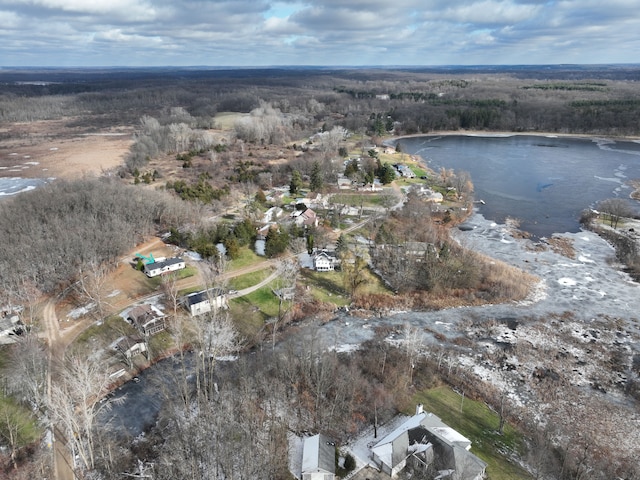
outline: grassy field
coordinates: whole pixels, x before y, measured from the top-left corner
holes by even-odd
[[[503,435],[498,434],[499,416],[482,402],[474,401],[463,397],[447,387],[440,387],[418,393],[413,398],[413,405],[420,403],[424,405],[425,410],[433,413],[440,417],[445,423],[461,433],[472,441],[471,451],[488,464],[486,472],[489,479],[494,480],[529,480],[534,478],[517,465],[509,461],[505,455],[513,453],[517,455],[521,454],[523,441],[519,433],[509,425],[505,423]]]
[[[233,129],[236,121],[237,121],[248,114],[232,112],[218,112],[215,116],[215,123],[217,128],[224,130],[229,130]]]
[[[253,286],[259,283],[265,279],[271,274],[272,270],[269,268],[265,268],[265,269],[231,278],[229,281],[229,287],[233,289],[240,290]]]
[[[378,194],[360,193],[341,193],[333,195],[332,199],[333,203],[357,207],[364,206],[381,206],[383,202],[382,196]]]
[[[330,303],[340,307],[351,304],[350,299],[342,285],[342,278],[340,272],[317,272],[312,270],[302,269],[301,274],[302,282],[310,288],[311,295],[317,300]]]
[[[239,257],[229,262],[229,271],[231,271],[249,266],[265,261],[265,257],[262,257],[256,254],[252,249],[248,248],[241,248]]]
[[[10,431],[14,436],[15,446],[19,448],[30,444],[38,440],[42,436],[42,432],[38,425],[37,420],[28,409],[20,405],[10,398],[0,393],[0,436],[4,439],[10,438]]]
[[[103,322],[91,326],[82,332],[71,345],[70,349],[73,354],[89,355],[93,351],[97,349],[106,348],[114,341],[123,336],[136,334],[137,330],[118,315],[112,315]]]

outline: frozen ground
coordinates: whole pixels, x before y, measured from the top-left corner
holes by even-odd
[[[575,320],[588,323],[600,318],[620,318],[625,322],[627,330],[636,335],[640,334],[640,285],[634,283],[615,261],[613,248],[596,234],[588,231],[561,235],[570,239],[575,250],[575,259],[568,258],[545,247],[544,240],[536,245],[531,240],[513,238],[507,226],[490,222],[477,213],[464,226],[464,230],[459,230],[454,233],[457,240],[466,247],[520,268],[538,277],[540,281],[527,301],[478,307],[465,307],[426,312],[401,312],[381,318],[359,318],[345,315],[335,322],[329,322],[322,327],[323,338],[336,348],[346,348],[351,344],[358,344],[373,337],[373,326],[381,324],[402,326],[407,323],[417,326],[422,326],[450,337],[461,321],[489,319],[500,320],[529,317],[542,318],[553,314],[560,315],[570,312]]]
[[[634,283],[615,261],[613,248],[596,234],[587,231],[561,235],[569,240],[575,251],[574,260],[555,252],[545,243],[513,238],[508,227],[488,221],[480,215],[474,215],[454,236],[464,246],[527,271],[541,279],[528,300],[517,303],[458,308],[427,312],[400,312],[389,316],[364,318],[344,314],[320,327],[319,335],[330,348],[348,352],[373,336],[377,325],[394,327],[387,341],[403,342],[403,328],[407,323],[423,332],[424,354],[442,356],[443,363],[457,370],[462,369],[506,395],[510,405],[540,424],[553,425],[559,438],[576,442],[589,437],[599,449],[616,444],[618,458],[632,458],[640,441],[640,414],[635,403],[623,394],[628,375],[638,376],[630,368],[632,356],[640,354],[640,285]],[[366,450],[356,440],[352,446],[360,465],[366,461]]]

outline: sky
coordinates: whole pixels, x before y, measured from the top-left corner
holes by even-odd
[[[576,64],[635,63],[640,62],[640,13],[637,0],[319,0],[312,1],[226,0],[0,0],[0,66],[253,66],[308,65],[326,66],[403,65],[409,66],[462,65]]]

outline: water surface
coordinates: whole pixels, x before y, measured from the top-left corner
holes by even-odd
[[[476,200],[483,200],[485,205],[479,205],[479,212],[489,219],[502,224],[507,216],[520,220],[521,228],[540,238],[557,233],[580,231],[579,217],[582,210],[595,207],[598,201],[609,198],[628,198],[632,190],[627,181],[640,178],[640,142],[597,139],[516,135],[510,136],[474,136],[454,135],[449,136],[424,136],[399,139],[404,152],[421,156],[429,168],[438,171],[442,168],[469,171],[474,184]],[[630,201],[636,210],[640,209],[638,202]]]

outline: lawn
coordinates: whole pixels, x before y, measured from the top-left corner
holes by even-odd
[[[332,196],[332,202],[336,204],[342,204],[356,207],[363,206],[381,206],[383,202],[382,198],[379,194],[361,193],[340,193]]]
[[[17,447],[23,447],[36,441],[42,436],[42,432],[38,426],[37,420],[28,409],[20,405],[10,398],[0,393],[0,436],[4,439],[11,437],[9,432],[13,432],[15,443]]]
[[[468,438],[472,441],[472,452],[487,463],[487,476],[492,480],[529,480],[533,478],[528,473],[505,457],[505,453],[514,453],[518,456],[522,450],[523,440],[521,435],[507,423],[504,427],[504,432],[501,436],[497,431],[499,423],[499,416],[482,402],[475,401],[462,396],[447,387],[441,387],[419,392],[412,399],[414,405],[422,403],[426,411],[432,412],[438,416],[447,424]]]
[[[229,271],[231,271],[249,266],[265,261],[265,257],[262,257],[256,254],[252,249],[248,248],[241,248],[239,252],[238,258],[234,259],[229,262]]]
[[[245,296],[229,300],[229,306],[232,317],[239,333],[250,340],[255,339],[264,326],[266,320],[278,315],[278,299],[272,291],[270,286],[265,286]]]
[[[267,278],[271,273],[271,268],[265,268],[265,269],[254,272],[249,273],[235,277],[229,279],[229,287],[233,289],[240,290],[253,286],[259,283],[263,280]]]
[[[339,271],[327,272],[318,272],[311,270],[301,269],[302,280],[306,285],[310,287],[312,296],[318,300],[335,304],[337,306],[343,306],[351,304],[351,300],[344,288],[343,274]],[[367,270],[365,273],[366,282],[358,290],[359,294],[393,293],[385,287],[378,277]]]
[[[137,332],[135,328],[126,322],[123,318],[118,315],[112,315],[103,322],[98,323],[91,326],[82,332],[73,343],[70,348],[74,354],[88,355],[93,351],[106,348],[114,341],[123,336],[136,334]]]
[[[337,306],[345,306],[351,303],[350,299],[343,287],[342,277],[339,272],[317,272],[312,270],[302,269],[301,274],[302,282],[309,287],[311,295],[317,300],[334,304]]]

